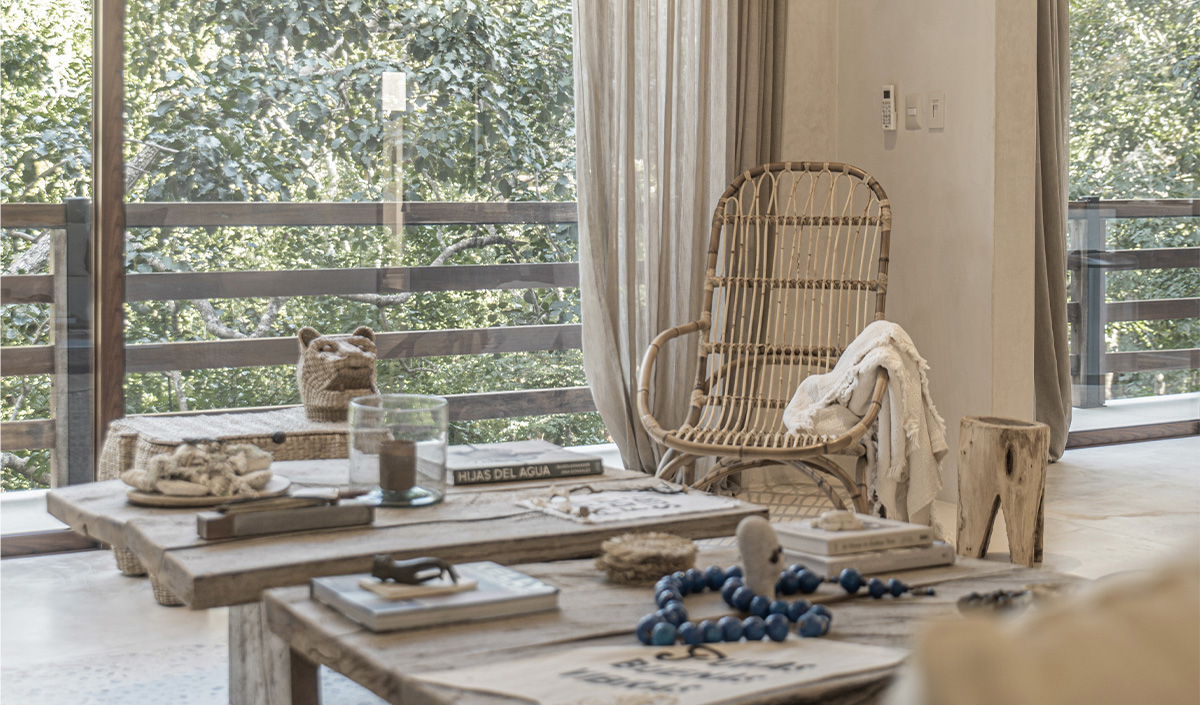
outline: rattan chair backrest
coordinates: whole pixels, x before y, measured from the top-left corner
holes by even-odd
[[[830,369],[843,351],[867,324],[884,316],[891,214],[887,197],[880,185],[862,170],[845,164],[804,162],[763,165],[739,175],[721,197],[714,212],[708,256],[704,316],[712,321],[699,349],[700,362],[689,424],[713,443],[753,443],[755,434],[779,433],[781,412],[804,377]]]

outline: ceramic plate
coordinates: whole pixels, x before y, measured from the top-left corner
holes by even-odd
[[[245,498],[245,495],[206,496],[186,496],[166,495],[156,492],[150,493],[132,489],[127,492],[128,502],[137,505],[155,507],[209,507],[219,505],[232,500]],[[264,498],[277,496],[286,493],[292,482],[284,476],[274,475],[264,488],[257,494],[256,498]]]

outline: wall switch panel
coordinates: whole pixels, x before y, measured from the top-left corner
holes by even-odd
[[[929,96],[929,108],[928,112],[930,129],[945,129],[945,92],[931,92]]]
[[[907,130],[915,130],[921,128],[921,94],[917,93],[905,95],[905,125]]]

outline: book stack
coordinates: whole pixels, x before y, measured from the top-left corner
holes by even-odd
[[[599,475],[603,473],[602,459],[598,456],[571,451],[544,440],[529,440],[512,442],[450,446],[447,450],[446,467],[452,484],[457,486]]]
[[[857,514],[863,529],[835,531],[815,528],[810,519],[773,524],[777,535],[789,563],[799,563],[827,578],[837,577],[844,568],[854,567],[866,576],[888,572],[952,564],[955,554],[952,545],[936,540],[932,529],[927,526]]]
[[[485,561],[455,565],[459,577],[457,585],[443,585],[445,579],[411,587],[381,582],[366,573],[312,578],[309,588],[313,599],[331,607],[353,620],[376,632],[499,618],[552,610],[558,607],[558,589],[530,576],[492,562]]]

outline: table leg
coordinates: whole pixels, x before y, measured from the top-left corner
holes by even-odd
[[[318,670],[318,665],[293,648],[290,652],[290,679],[291,701],[292,705],[320,705],[320,686]]]
[[[229,607],[229,692],[231,705],[287,705],[293,702],[292,686],[293,682],[292,654],[288,645],[266,627],[265,610],[261,602],[237,605]],[[319,701],[300,699],[294,701],[300,703],[315,703]],[[312,685],[311,691],[316,694],[316,686]]]

